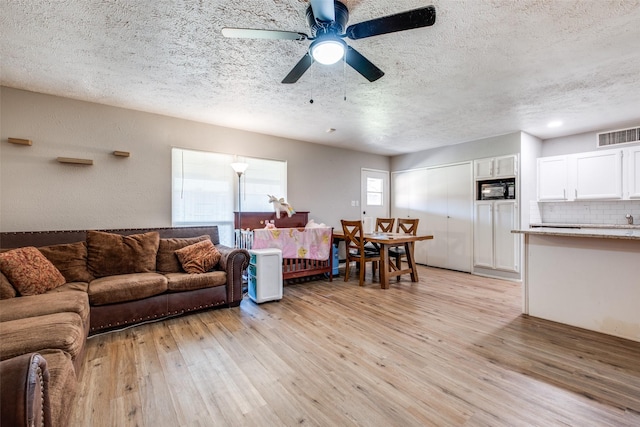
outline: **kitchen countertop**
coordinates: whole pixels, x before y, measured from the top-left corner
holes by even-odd
[[[640,240],[640,227],[636,226],[630,227],[612,226],[606,227],[602,226],[597,228],[589,226],[583,224],[579,225],[573,224],[556,224],[556,227],[552,227],[547,224],[543,226],[536,226],[532,225],[530,229],[512,230],[512,233],[552,236],[586,237],[593,238],[619,239],[636,240]]]
[[[640,224],[590,224],[568,223],[533,223],[529,225],[532,228],[538,227],[565,228],[595,228],[618,229],[640,229]]]

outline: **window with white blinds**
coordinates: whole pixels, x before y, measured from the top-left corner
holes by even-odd
[[[238,176],[230,166],[233,161],[248,163],[248,167],[241,179],[242,212],[259,212],[272,211],[273,207],[268,201],[268,195],[286,198],[287,163],[282,161],[236,156],[227,154],[172,148],[172,222],[174,226],[218,225],[221,243],[233,247],[233,213],[238,207]]]

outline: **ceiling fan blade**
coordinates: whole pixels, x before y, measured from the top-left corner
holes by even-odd
[[[371,20],[349,26],[346,31],[346,36],[351,39],[360,39],[373,36],[395,32],[434,25],[436,18],[436,10],[434,6],[428,6],[412,10]]]
[[[295,32],[272,30],[253,29],[233,28],[222,28],[222,36],[230,38],[240,38],[263,39],[273,39],[296,40],[304,40],[308,38],[307,34]]]
[[[285,84],[289,84],[296,83],[301,77],[310,67],[313,63],[313,59],[309,53],[307,52],[302,58],[282,81]]]
[[[310,0],[311,7],[316,20],[329,23],[335,21],[335,9],[334,0]]]
[[[384,75],[384,72],[372,63],[352,47],[348,46],[345,59],[347,63],[364,77],[371,82],[376,81]]]

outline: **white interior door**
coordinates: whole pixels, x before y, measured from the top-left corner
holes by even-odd
[[[367,217],[373,218],[374,224],[377,217],[389,217],[390,213],[389,192],[389,172],[387,171],[368,169],[363,168],[361,171],[361,216],[363,220]]]

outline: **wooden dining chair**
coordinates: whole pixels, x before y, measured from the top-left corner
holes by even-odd
[[[376,224],[375,231],[378,232],[386,232],[390,233],[394,231],[393,230],[395,222],[395,218],[376,218]]]
[[[375,232],[388,233],[393,232],[393,228],[395,223],[395,218],[376,218]],[[372,252],[380,252],[380,249],[378,245],[374,243],[367,242],[365,245],[365,250]]]
[[[346,244],[346,256],[345,281],[348,281],[350,276],[350,266],[352,261],[357,262],[359,267],[359,285],[363,286],[366,268],[365,270],[366,262],[372,262],[372,275],[373,277],[380,260],[380,254],[376,252],[366,250],[365,247],[363,227],[361,220],[341,220],[344,235]]]
[[[399,233],[410,234],[414,236],[417,234],[419,219],[402,218],[398,218],[398,220],[396,232]],[[407,256],[405,249],[403,244],[403,246],[394,246],[389,249],[389,256],[395,258],[396,267],[400,270],[401,266],[402,258]],[[397,276],[397,280],[400,281],[400,276]],[[416,244],[412,243],[410,244],[413,246]]]

